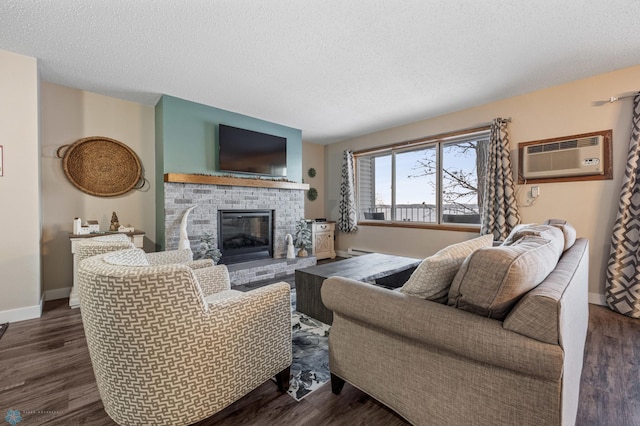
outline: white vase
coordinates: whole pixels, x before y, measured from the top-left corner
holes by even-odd
[[[73,234],[78,235],[81,233],[82,225],[81,219],[79,218],[74,218],[73,223]]]

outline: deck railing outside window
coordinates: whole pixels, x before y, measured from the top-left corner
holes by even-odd
[[[410,222],[437,223],[437,209],[435,205],[431,204],[401,204],[395,206],[395,221]],[[443,205],[443,223],[480,223],[480,213],[477,205]],[[389,205],[376,205],[373,211],[363,212],[361,219],[370,220],[391,220],[392,216],[391,213],[392,207]],[[378,213],[376,216],[371,213]]]

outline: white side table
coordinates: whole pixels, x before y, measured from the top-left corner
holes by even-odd
[[[100,237],[101,236],[111,235],[110,233],[86,234],[79,235],[70,233],[69,236],[71,243],[71,252],[73,256],[73,284],[69,299],[69,306],[72,308],[78,308],[80,304],[77,289],[77,258],[76,251],[77,243],[88,238]],[[133,231],[135,232],[122,233],[127,235],[136,248],[142,248],[145,232],[141,231]]]
[[[334,259],[336,255],[334,248],[334,242],[335,222],[314,222],[311,224],[312,230],[312,254],[319,260],[329,258]]]

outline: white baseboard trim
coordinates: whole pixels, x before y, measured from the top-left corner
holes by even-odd
[[[337,250],[336,249],[336,253],[337,257],[347,258],[351,257],[350,256],[347,251]]]
[[[44,294],[44,300],[46,301],[62,299],[71,297],[70,296],[71,290],[73,288],[69,287],[64,287],[66,288],[59,288],[50,290],[46,290]]]
[[[16,309],[0,311],[0,323],[4,323],[9,322],[9,323],[27,320],[31,319],[38,318],[42,315],[42,310],[44,302],[44,295],[40,301],[39,305],[35,305]]]
[[[607,306],[606,300],[606,296],[598,293],[589,293],[588,298],[589,296],[589,303],[592,304],[604,306]]]

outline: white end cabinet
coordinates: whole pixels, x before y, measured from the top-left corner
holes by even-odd
[[[311,222],[312,234],[312,253],[318,260],[330,258],[332,259],[336,257],[334,245],[335,222]]]

